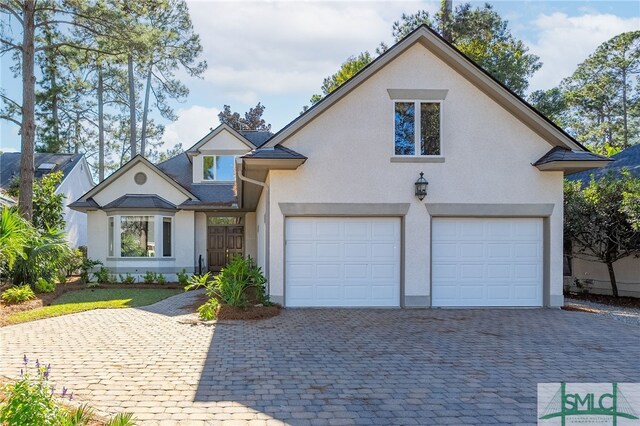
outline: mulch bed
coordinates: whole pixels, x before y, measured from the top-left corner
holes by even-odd
[[[49,306],[59,297],[63,294],[72,291],[82,290],[103,289],[135,288],[144,289],[184,289],[179,283],[155,284],[146,284],[142,283],[128,284],[102,284],[92,287],[88,287],[86,283],[82,283],[79,276],[68,277],[68,281],[64,284],[56,284],[56,290],[50,293],[36,293],[36,299],[13,305],[7,305],[0,301],[0,327],[7,325],[6,318],[14,313],[36,309],[45,306]],[[11,286],[4,286],[0,289],[0,293],[9,287]]]
[[[569,304],[562,307],[561,309],[568,311],[582,312],[593,313],[598,313],[603,312],[600,310],[595,308],[583,306],[573,305]]]
[[[250,306],[244,309],[238,308],[228,305],[220,305],[218,309],[217,316],[218,320],[259,320],[271,318],[280,314],[280,305],[262,306]]]
[[[565,296],[574,299],[583,300],[596,303],[627,308],[640,308],[640,298],[630,297],[625,296],[619,297],[615,297],[608,295],[589,294],[577,293],[566,293]]]

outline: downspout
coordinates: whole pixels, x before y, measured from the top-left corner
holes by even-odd
[[[265,214],[266,218],[265,223],[265,277],[267,280],[267,294],[270,295],[269,266],[269,258],[270,228],[269,224],[270,220],[270,194],[269,185],[263,182],[249,178],[243,175],[243,171],[240,166],[237,173],[238,177],[243,181],[257,185],[263,187],[266,192],[266,199]]]

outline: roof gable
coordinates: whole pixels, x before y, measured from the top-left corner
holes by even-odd
[[[265,144],[263,148],[272,148],[282,143],[355,89],[381,69],[414,45],[419,44],[431,52],[459,74],[468,80],[540,136],[552,146],[560,146],[571,150],[588,151],[587,149],[521,98],[498,81],[434,31],[423,24],[359,72],[348,81],[279,131]]]
[[[197,199],[197,197],[179,184],[156,166],[140,155],[137,155],[119,169],[82,196],[79,200],[84,201],[94,197],[108,187],[126,173],[137,165],[142,164],[159,176],[170,185],[188,198],[193,199]]]
[[[221,124],[210,132],[194,145],[186,151],[189,156],[197,155],[202,150],[234,150],[243,149],[252,150],[258,147],[247,138],[227,124]],[[217,146],[215,142],[219,142]]]

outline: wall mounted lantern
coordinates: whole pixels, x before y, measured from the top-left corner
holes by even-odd
[[[420,171],[420,176],[415,183],[415,196],[421,201],[426,197],[427,193],[428,181],[423,177],[424,173]]]

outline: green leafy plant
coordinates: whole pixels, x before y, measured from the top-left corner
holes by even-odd
[[[126,273],[126,275],[120,274],[119,275],[119,279],[120,283],[127,284],[134,284],[136,281],[136,277],[134,276],[130,273]]]
[[[55,283],[54,283],[43,278],[38,278],[34,286],[36,292],[39,293],[49,293],[55,291],[56,287]]]
[[[30,286],[25,284],[25,285],[11,287],[3,292],[1,297],[3,302],[7,304],[17,304],[36,298],[34,293]]]
[[[163,285],[167,282],[165,277],[164,274],[160,273],[159,272],[156,276],[155,282],[158,284]]]
[[[57,400],[48,381],[49,377],[50,367],[43,367],[36,359],[35,368],[35,375],[21,369],[21,378],[13,384],[8,385],[5,389],[5,401],[0,408],[0,423],[10,425],[35,426],[61,424],[63,419],[67,418],[68,413]],[[28,368],[28,360],[25,354],[24,359],[24,368]],[[67,391],[65,387],[63,391],[66,397]]]
[[[66,276],[74,275],[77,274],[81,274],[84,263],[87,260],[84,251],[79,249],[72,250],[68,259],[68,262],[64,269]]]
[[[16,260],[12,273],[13,277],[13,282],[20,282],[34,284],[37,279],[41,277],[52,281],[66,266],[71,253],[70,249],[67,242],[65,232],[61,230],[48,229],[45,231],[35,231],[27,240],[24,249],[25,256]]]
[[[90,283],[91,272],[95,267],[102,264],[102,262],[98,260],[94,260],[89,258],[84,258],[80,267],[80,277],[82,282],[86,283]]]
[[[176,273],[179,284],[184,287],[185,286],[188,284],[189,280],[189,275],[186,271],[186,269],[181,269],[183,270]]]
[[[119,413],[107,422],[106,426],[134,426],[136,421],[136,420],[132,413]]]
[[[219,301],[215,298],[210,298],[204,304],[197,308],[198,313],[201,319],[208,321],[216,319],[217,315],[217,311],[219,306]]]
[[[151,271],[147,271],[143,276],[142,278],[144,283],[148,284],[152,284],[156,282],[157,278],[157,277],[156,273]]]
[[[212,296],[214,290],[211,286],[212,283],[210,271],[206,273],[201,275],[193,274],[188,280],[188,284],[184,287],[185,291],[201,288],[205,289],[208,296]]]
[[[56,279],[58,284],[62,284],[63,285],[67,283],[67,275],[65,272],[61,272],[57,275]]]
[[[96,280],[99,284],[105,284],[112,283],[114,280],[112,275],[107,268],[103,267],[100,267],[100,269],[94,273]]]
[[[12,270],[16,260],[25,258],[26,254],[24,249],[28,241],[33,235],[35,231],[30,223],[23,219],[21,215],[15,209],[4,206],[0,212],[0,274],[6,275]]]
[[[229,262],[214,279],[217,292],[223,302],[232,306],[241,308],[246,307],[249,301],[247,295],[248,290],[253,291],[258,302],[265,305],[270,304],[265,288],[266,280],[259,267],[258,268],[250,257],[246,258],[239,256],[233,256]]]

